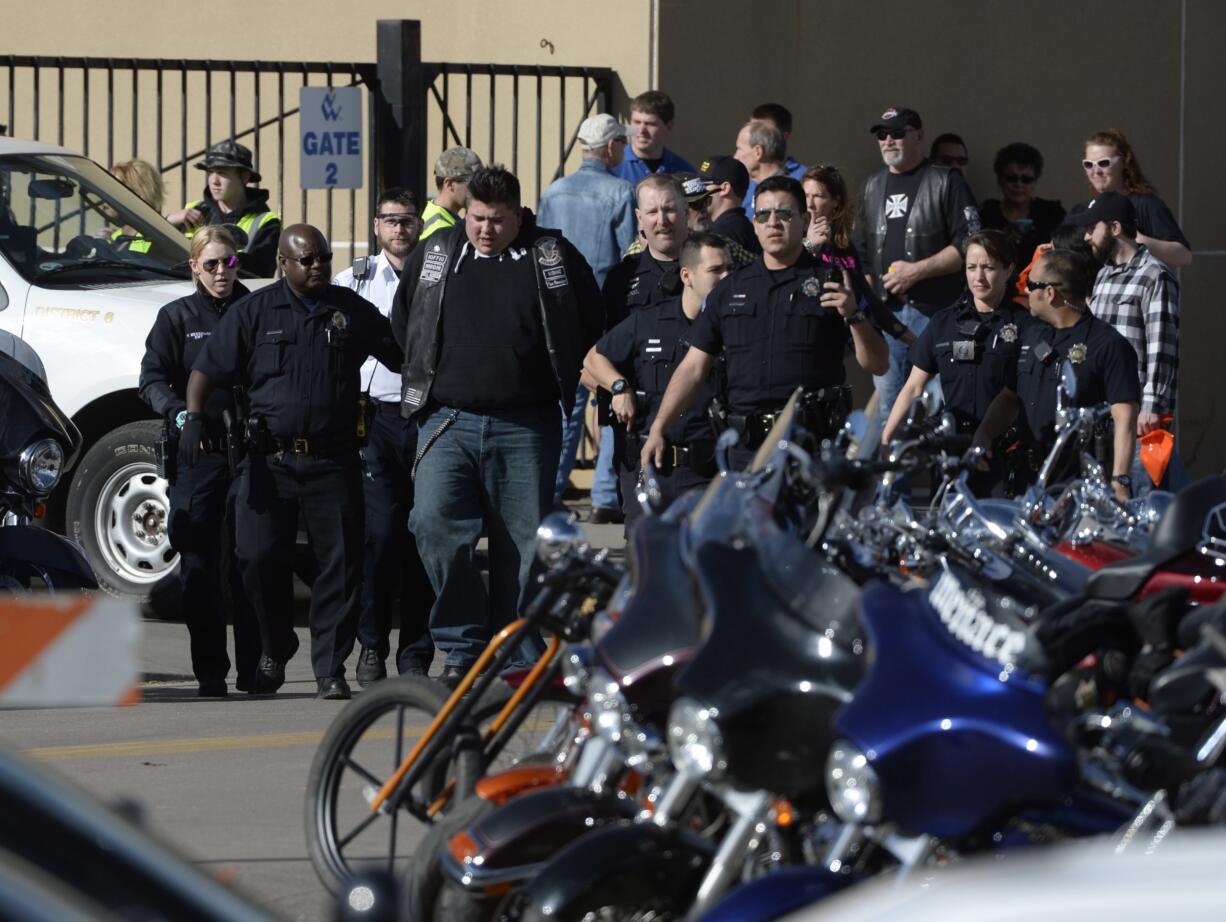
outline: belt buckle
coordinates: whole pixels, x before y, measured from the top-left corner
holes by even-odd
[[[671,455],[671,466],[674,468],[682,464],[682,449],[675,445],[670,445],[669,447]]]
[[[309,453],[309,441],[305,438],[294,438],[292,441],[292,450],[294,454],[304,455]]]

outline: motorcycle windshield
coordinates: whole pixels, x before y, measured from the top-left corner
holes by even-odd
[[[948,569],[930,586],[904,590],[873,583],[862,595],[861,609],[872,661],[851,703],[835,718],[838,734],[854,743],[866,756],[879,778],[886,820],[910,832],[953,838],[965,835],[1022,806],[1056,804],[1073,789],[1077,775],[1074,753],[1049,722],[1043,705],[1047,684],[1038,676],[1042,661],[1028,632],[1001,616],[998,600],[986,596],[963,574]]]
[[[49,436],[60,442],[65,451],[66,467],[72,463],[81,444],[81,436],[75,425],[55,404],[45,382],[26,366],[7,354],[0,353],[0,459],[16,458],[30,442]]]

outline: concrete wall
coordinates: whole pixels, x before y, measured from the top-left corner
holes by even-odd
[[[1072,204],[1089,196],[1082,169],[1083,139],[1093,131],[1114,125],[1127,133],[1148,176],[1180,220],[1196,251],[1194,266],[1182,273],[1183,298],[1180,450],[1198,475],[1226,468],[1226,396],[1222,396],[1220,346],[1226,339],[1226,318],[1217,289],[1226,267],[1226,223],[1221,220],[1220,152],[1226,140],[1218,54],[1226,33],[1226,6],[1212,0],[1118,0],[1108,5],[1041,0],[1022,5],[1004,0],[943,0],[925,3],[782,0],[750,9],[741,0],[707,0],[695,27],[695,3],[660,0],[660,87],[674,96],[679,112],[675,148],[691,159],[732,150],[736,132],[755,104],[770,100],[788,105],[797,120],[790,149],[801,162],[835,162],[855,185],[881,164],[867,127],[887,105],[906,105],[921,112],[929,137],[952,130],[966,138],[972,159],[966,174],[979,198],[998,197],[991,165],[996,148],[1023,139],[1042,149],[1048,164],[1037,194]]]

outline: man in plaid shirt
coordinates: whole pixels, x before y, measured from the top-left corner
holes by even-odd
[[[1086,227],[1086,238],[1095,256],[1103,265],[1094,284],[1091,305],[1092,313],[1118,330],[1136,350],[1142,390],[1142,404],[1137,420],[1137,436],[1164,427],[1161,417],[1175,413],[1178,369],[1179,287],[1169,269],[1136,240],[1137,220],[1134,207],[1127,196],[1106,191],[1091,202],[1086,210],[1069,218],[1069,223]],[[1166,481],[1173,486],[1187,478],[1177,456],[1173,454]],[[1144,472],[1138,463],[1133,470]]]

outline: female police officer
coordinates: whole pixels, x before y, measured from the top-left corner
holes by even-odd
[[[883,445],[889,442],[906,416],[911,402],[920,395],[933,375],[939,375],[946,408],[953,413],[960,433],[972,435],[990,404],[1009,378],[1010,366],[1017,361],[1021,330],[1029,322],[1029,314],[1007,297],[1006,287],[1016,259],[1011,242],[1000,231],[985,231],[969,236],[963,245],[967,291],[958,302],[936,313],[910,350],[911,372],[891,411],[882,435]],[[977,477],[971,488],[976,492],[1001,492],[1004,484],[1004,469],[999,463],[987,477]]]
[[[231,665],[226,650],[223,578],[229,582],[233,602],[237,688],[245,691],[261,654],[259,634],[232,556],[231,474],[228,463],[222,413],[227,410],[234,414],[234,399],[228,390],[213,394],[205,409],[207,451],[202,452],[197,463],[182,467],[171,477],[169,535],[172,547],[179,553],[183,611],[191,640],[192,661],[201,697],[219,697],[227,694],[226,675]],[[192,365],[227,308],[248,290],[236,280],[238,260],[234,237],[220,225],[202,227],[192,238],[190,266],[196,280],[196,292],[163,306],[147,339],[140,378],[140,395],[168,424],[168,429],[177,434],[186,419],[185,388]],[[166,455],[172,459],[176,452],[171,444]]]

